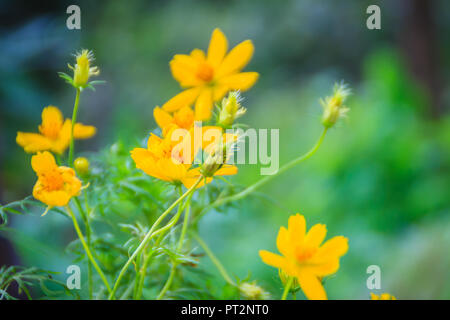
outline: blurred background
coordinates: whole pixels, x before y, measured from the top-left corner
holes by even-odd
[[[67,63],[74,63],[73,53],[82,48],[93,49],[105,84],[83,94],[78,120],[98,127],[96,138],[76,144],[84,150],[96,151],[120,141],[130,150],[155,126],[151,111],[181,90],[170,74],[168,63],[175,53],[189,53],[194,48],[206,49],[213,29],[219,26],[227,36],[231,47],[246,39],[254,41],[255,55],[246,70],[260,72],[260,81],[243,97],[248,111],[242,121],[254,128],[280,128],[280,164],[284,163],[309,149],[321,132],[319,98],[329,94],[334,82],[344,79],[353,88],[349,117],[329,132],[321,149],[314,158],[273,181],[258,193],[224,213],[212,212],[203,219],[199,232],[231,273],[243,278],[249,273],[278,298],[281,288],[276,270],[263,264],[257,254],[260,249],[276,251],[275,240],[279,227],[287,224],[288,217],[297,212],[304,214],[308,224],[326,223],[329,236],[344,235],[349,238],[350,251],[342,258],[340,271],[325,284],[330,299],[368,299],[370,290],[366,288],[367,266],[377,265],[381,267],[382,289],[371,291],[392,293],[399,299],[450,299],[450,118],[448,112],[450,101],[450,2],[445,0],[359,1],[316,1],[312,0],[260,1],[58,1],[53,2],[1,1],[0,6],[0,199],[1,204],[24,198],[31,193],[35,177],[29,164],[30,158],[15,142],[16,131],[36,132],[43,106],[56,105],[70,118],[75,93],[57,75],[58,71],[68,72]],[[63,272],[70,260],[64,260],[63,248],[75,236],[70,227],[63,229],[48,216],[44,221],[38,217],[13,217],[11,224],[22,231],[0,233],[0,265],[32,265]],[[243,165],[232,182],[247,186],[260,178],[258,165]],[[366,8],[373,3],[381,7],[381,30],[368,30]],[[66,9],[72,3],[81,7],[81,30],[68,30]],[[219,286],[225,282],[217,277],[211,280]]]

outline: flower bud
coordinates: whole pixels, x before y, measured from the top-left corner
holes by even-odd
[[[90,66],[94,59],[94,56],[92,52],[85,49],[76,55],[76,63],[74,67],[68,66],[74,71],[73,84],[76,88],[83,88],[87,86],[89,78],[92,76],[98,75],[100,71],[99,71],[98,67]]]
[[[202,165],[200,169],[201,174],[205,177],[212,177],[228,160],[232,154],[234,147],[237,143],[238,135],[231,133],[227,133],[222,136],[223,141],[219,142],[218,144],[212,145],[205,149],[210,153]]]
[[[238,118],[242,116],[246,113],[246,109],[240,105],[241,98],[238,91],[233,91],[229,93],[228,97],[223,98],[220,110],[218,122],[220,126],[226,127],[230,127],[234,122]]]
[[[87,158],[83,157],[79,157],[75,159],[74,163],[74,167],[79,175],[86,175],[89,171],[89,162]]]
[[[338,119],[344,117],[349,110],[348,108],[343,105],[346,99],[350,93],[350,89],[343,83],[339,84],[336,84],[333,91],[333,95],[320,100],[323,108],[322,123],[326,128],[330,128],[336,123]]]
[[[256,284],[256,282],[251,283],[249,282],[244,282],[239,285],[239,290],[242,296],[243,296],[248,299],[253,300],[266,300],[270,298],[270,296],[268,292],[267,292],[261,287]]]

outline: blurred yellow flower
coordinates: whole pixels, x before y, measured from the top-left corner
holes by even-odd
[[[33,196],[38,200],[46,204],[50,207],[57,206],[63,206],[67,205],[71,198],[78,195],[81,189],[81,181],[76,176],[75,171],[71,168],[62,166],[58,167],[52,154],[46,151],[44,152],[40,152],[33,156],[31,161],[32,169],[36,172],[38,179],[33,189]]]
[[[257,72],[240,72],[248,63],[253,55],[254,47],[250,40],[243,41],[235,47],[227,54],[228,44],[227,38],[220,29],[215,29],[212,34],[207,54],[203,51],[199,49],[194,49],[190,55],[179,54],[174,56],[170,63],[171,71],[174,78],[179,82],[182,88],[188,88],[174,97],[163,105],[163,109],[169,112],[173,112],[185,106],[189,106],[195,102],[195,120],[207,120],[211,118],[213,103],[220,100],[229,90],[239,90],[244,91],[252,87],[257,80],[259,75]]]
[[[395,297],[387,293],[382,293],[381,295],[377,295],[373,293],[371,293],[371,300],[398,300]]]
[[[76,63],[74,67],[70,65],[68,67],[74,71],[73,84],[75,87],[79,87],[83,88],[87,86],[89,78],[92,76],[98,75],[100,72],[97,66],[91,66],[92,61],[93,63],[94,57],[93,52],[88,50],[84,49],[76,55]]]
[[[39,151],[49,150],[55,153],[62,154],[68,147],[70,143],[71,129],[72,124],[70,119],[66,119],[65,122],[61,112],[56,106],[48,106],[42,110],[42,122],[39,126],[39,133],[31,133],[17,132],[16,142],[28,153],[35,153]],[[74,127],[74,139],[86,139],[92,137],[96,132],[96,128],[92,126],[87,126],[77,122]]]
[[[321,245],[326,235],[326,226],[322,224],[315,224],[306,234],[306,223],[303,215],[297,214],[290,217],[288,223],[288,229],[281,227],[277,237],[277,247],[281,255],[262,250],[259,253],[264,263],[283,270],[288,276],[296,278],[302,290],[308,299],[315,300],[328,298],[321,282],[321,278],[335,273],[339,268],[339,258],[347,252],[348,248],[348,239],[342,236],[336,236]]]
[[[175,127],[181,128],[189,130],[193,126],[194,122],[194,111],[190,107],[186,106],[178,110],[173,113],[173,115],[163,109],[159,107],[155,107],[153,112],[154,118],[157,124],[161,129],[164,137],[169,130]]]

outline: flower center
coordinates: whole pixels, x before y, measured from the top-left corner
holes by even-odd
[[[317,250],[316,248],[300,247],[296,249],[296,257],[298,262],[304,262],[309,259],[315,254]]]
[[[55,121],[53,121],[45,123],[45,125],[41,125],[39,128],[41,133],[42,134],[48,138],[53,139],[53,140],[58,138],[61,129],[61,125],[59,122]]]
[[[205,62],[203,63],[202,63],[198,66],[196,74],[197,78],[201,79],[202,81],[209,82],[212,80],[213,80],[214,74],[214,70],[210,65]]]
[[[64,185],[64,181],[62,176],[57,170],[53,170],[48,172],[42,175],[42,176],[45,188],[49,191],[53,191],[62,189]]]

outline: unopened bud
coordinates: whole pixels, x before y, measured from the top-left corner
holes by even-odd
[[[348,108],[343,105],[346,99],[350,93],[350,89],[344,83],[336,84],[333,91],[333,95],[320,100],[323,108],[322,123],[326,128],[332,127],[338,120],[340,118],[344,117],[349,110]]]
[[[230,127],[234,122],[238,118],[242,116],[246,113],[246,109],[240,105],[241,98],[238,91],[233,91],[229,93],[228,97],[223,98],[221,105],[218,122],[221,126],[226,127]]]
[[[74,162],[74,166],[78,174],[82,175],[86,175],[89,171],[89,164],[90,164],[88,159],[84,157],[77,157]]]

